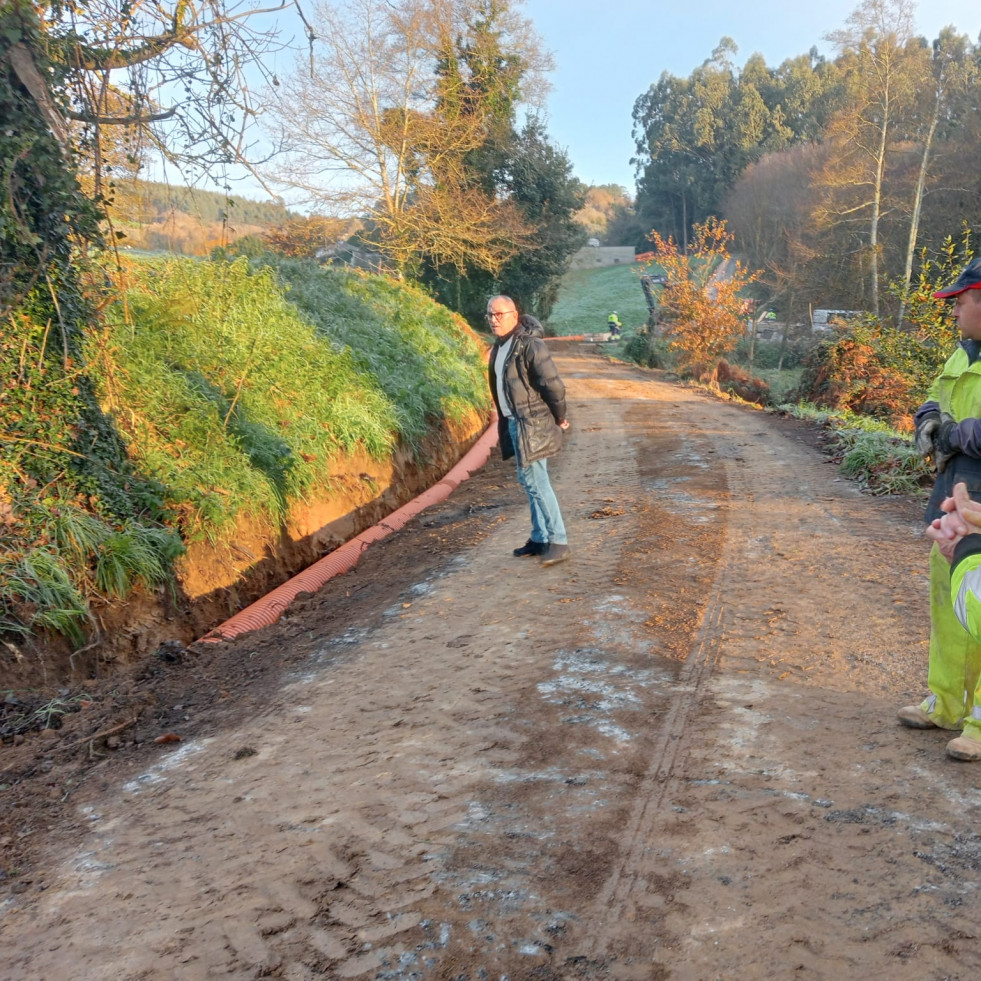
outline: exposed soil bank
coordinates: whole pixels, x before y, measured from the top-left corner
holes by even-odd
[[[74,654],[58,640],[42,640],[33,645],[0,647],[0,688],[27,689],[71,684],[112,673],[113,669],[140,661],[164,644],[187,645],[436,483],[467,452],[487,426],[487,417],[474,413],[458,424],[443,422],[416,452],[402,447],[388,460],[376,461],[363,454],[339,459],[331,486],[319,498],[295,504],[282,525],[242,517],[232,533],[217,542],[192,542],[177,566],[177,596],[162,588],[152,593],[138,590],[124,602],[93,607],[99,631],[88,648]]]

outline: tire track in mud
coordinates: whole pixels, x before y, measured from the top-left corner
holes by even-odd
[[[587,919],[591,924],[591,938],[583,947],[582,959],[591,966],[582,976],[650,979],[649,967],[636,968],[635,961],[650,965],[652,944],[645,953],[635,934],[644,910],[662,906],[664,893],[670,890],[659,855],[652,860],[652,841],[656,841],[655,827],[664,821],[664,810],[679,759],[688,751],[686,737],[698,713],[706,685],[719,658],[728,597],[732,593],[734,561],[744,544],[733,528],[731,500],[743,505],[752,497],[747,486],[732,488],[732,465],[717,452],[703,429],[692,421],[699,417],[699,397],[691,393],[671,392],[669,409],[661,423],[686,432],[688,438],[680,453],[692,465],[724,468],[724,483],[703,493],[689,491],[689,475],[671,475],[660,502],[673,523],[715,519],[725,530],[721,555],[715,564],[711,585],[703,594],[704,607],[682,669],[672,689],[669,705],[652,748],[649,766],[637,790],[617,860]],[[598,922],[605,923],[604,929],[595,929]]]
[[[825,463],[743,416],[730,418],[732,445],[724,450],[727,483],[726,540],[693,649],[638,798],[622,852],[588,919],[590,932],[578,978],[698,980],[719,977],[837,977],[879,971],[908,980],[963,976],[977,969],[976,930],[962,906],[981,886],[972,838],[973,808],[963,806],[981,777],[942,758],[943,735],[910,733],[894,723],[904,677],[919,680],[925,672],[926,553],[917,521],[890,513],[891,505],[864,497]],[[689,423],[710,436],[717,417],[690,405]]]
[[[650,656],[658,644],[644,624],[646,592],[630,587],[631,578],[644,580],[663,558],[660,548],[647,549],[646,566],[624,568],[623,541],[643,538],[649,485],[620,447],[638,441],[647,447],[659,404],[650,405],[650,385],[638,390],[637,406],[627,411],[631,389],[620,380],[589,383],[563,368],[579,408],[592,410],[583,431],[603,434],[587,448],[589,470],[579,499],[559,493],[564,505],[597,524],[577,527],[576,563],[588,565],[590,582],[610,584],[610,595],[592,596],[579,618],[549,619],[551,677],[536,658],[539,677],[519,716],[537,719],[533,741],[522,740],[518,755],[494,780],[514,789],[509,796],[486,788],[476,803],[477,818],[446,859],[453,902],[440,904],[442,950],[418,977],[528,977],[530,971],[543,978],[567,956],[566,934],[583,915],[582,904],[619,847],[622,808],[635,795],[637,766],[648,756],[652,713],[663,711],[677,671],[660,669]],[[566,489],[569,461],[579,465],[583,455],[570,454],[557,484]]]

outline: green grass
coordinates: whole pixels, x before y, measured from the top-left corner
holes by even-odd
[[[329,488],[340,458],[357,451],[382,460],[403,443],[417,448],[438,419],[454,419],[488,404],[479,345],[466,327],[418,291],[374,277],[324,269],[311,261],[255,269],[242,257],[232,262],[176,260],[136,264],[134,284],[115,311],[107,342],[88,352],[99,393],[126,435],[132,456],[164,487],[168,505],[179,515],[183,538],[219,540],[241,515],[278,522],[293,502]],[[111,588],[120,580],[108,566],[102,582]]]
[[[84,641],[91,619],[86,598],[79,587],[73,580],[72,571],[52,547],[38,546],[25,555],[18,557],[11,555],[0,557],[0,632],[8,632],[25,636],[33,630],[50,630],[66,637],[78,646]]]
[[[349,468],[349,456],[363,454],[382,461],[404,446],[421,453],[428,435],[489,409],[481,340],[460,319],[416,289],[378,277],[326,269],[311,261],[252,267],[248,259],[201,261],[160,256],[126,260],[121,274],[110,264],[104,277],[122,280],[116,299],[85,338],[84,359],[67,359],[57,372],[29,346],[44,346],[47,328],[24,315],[0,326],[0,364],[18,383],[8,387],[1,428],[8,454],[0,478],[0,633],[19,638],[45,632],[63,635],[75,648],[85,644],[95,624],[89,601],[123,602],[136,586],[174,585],[173,564],[189,540],[221,541],[243,516],[278,525],[297,502],[330,494],[332,481]],[[69,480],[68,468],[110,439],[119,459],[100,482]],[[93,392],[104,415],[80,415],[75,405],[81,392]],[[56,462],[32,475],[31,464],[43,452]]]
[[[743,365],[747,371],[766,382],[769,387],[772,399],[776,402],[785,401],[799,386],[803,368],[798,367],[778,370],[774,368],[755,368],[751,369],[747,366]]]
[[[645,297],[640,282],[640,275],[648,270],[643,264],[633,263],[567,272],[561,282],[557,301],[547,322],[548,327],[559,336],[605,332],[608,314],[616,311],[623,325],[623,336],[627,337],[644,326],[648,313]]]
[[[922,459],[909,437],[891,428],[887,423],[847,411],[821,410],[808,403],[780,405],[779,410],[822,426],[831,433],[831,453],[838,461],[843,475],[857,481],[869,492],[878,495],[895,494],[918,496],[933,479],[933,472]]]
[[[434,419],[445,418],[456,421],[475,408],[489,407],[481,349],[462,320],[414,288],[376,276],[365,276],[349,271],[324,269],[311,262],[283,261],[276,268],[288,288],[287,297],[322,334],[350,356],[355,364],[375,382],[396,409],[398,437],[418,450]]]
[[[184,549],[179,537],[170,529],[130,518],[116,526],[81,508],[75,500],[66,499],[50,488],[41,500],[20,494],[13,499],[20,533],[7,537],[5,553],[0,558],[0,631],[25,636],[33,631],[50,630],[63,635],[75,644],[83,643],[91,623],[88,601],[94,595],[123,600],[137,583],[149,588],[172,582],[172,563]]]
[[[489,408],[482,344],[464,322],[418,290],[388,280],[296,261],[277,267],[252,267],[248,259],[208,261],[157,257],[127,260],[118,297],[85,339],[84,372],[69,358],[60,374],[31,354],[27,329],[44,332],[26,317],[11,318],[0,338],[0,358],[19,400],[5,402],[0,434],[22,452],[0,470],[0,633],[20,638],[44,632],[63,635],[75,647],[83,647],[95,625],[89,601],[123,602],[136,586],[174,585],[173,564],[189,540],[221,541],[241,516],[277,525],[297,502],[330,493],[332,480],[349,467],[348,456],[362,453],[381,461],[403,446],[421,452],[428,435]],[[111,437],[121,460],[100,484],[71,482],[67,465],[87,460],[92,446]],[[106,417],[75,422],[74,401],[81,390],[93,391]],[[55,475],[31,476],[29,451],[49,453],[60,464]],[[78,433],[80,452],[59,433]]]

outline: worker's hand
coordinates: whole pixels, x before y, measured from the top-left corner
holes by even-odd
[[[558,425],[561,430],[566,431],[570,428],[570,424],[567,419],[563,419]]]
[[[933,520],[925,529],[925,533],[937,546],[941,554],[948,563],[952,562],[955,548],[957,544],[966,533],[966,525],[957,512],[955,499],[949,496],[941,503],[941,509],[944,513],[941,517]]]
[[[933,455],[936,468],[939,473],[943,473],[946,466],[950,459],[959,452],[959,446],[955,446],[953,442],[953,435],[958,425],[954,418],[943,412],[939,425],[933,434],[934,455]]]
[[[935,542],[941,554],[948,563],[952,562],[956,546],[963,536],[954,534],[952,529],[947,522],[951,515],[946,514],[941,518],[936,519],[924,529],[926,536]]]
[[[915,441],[917,449],[923,459],[928,461],[934,454],[934,435],[941,425],[941,415],[938,409],[924,415],[917,424],[915,432]]]
[[[942,555],[948,562],[952,561],[955,547],[965,535],[976,533],[981,529],[981,503],[970,498],[966,484],[961,482],[954,486],[953,495],[942,502],[941,509],[944,513],[940,518],[935,519],[925,530],[926,535],[937,544]]]
[[[981,529],[981,501],[970,498],[966,483],[960,482],[953,487],[953,496],[943,502],[942,509],[947,510],[944,506],[950,501],[952,508],[952,516],[956,514],[962,535],[976,533]]]

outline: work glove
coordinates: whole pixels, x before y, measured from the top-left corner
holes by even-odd
[[[955,447],[952,442],[952,431],[957,427],[957,422],[948,413],[942,413],[939,425],[933,434],[933,443],[934,447],[933,458],[938,473],[943,473],[946,466],[950,459],[959,452],[959,447]]]
[[[933,457],[935,452],[934,437],[941,424],[941,412],[936,409],[925,414],[918,422],[915,432],[915,441],[917,449],[923,459],[928,461]]]

